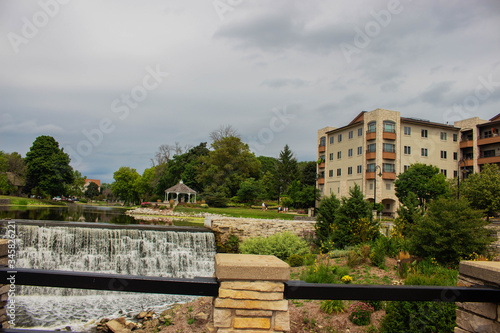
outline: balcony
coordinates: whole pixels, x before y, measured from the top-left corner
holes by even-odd
[[[396,159],[396,155],[395,152],[383,152],[382,154],[382,158],[385,159],[394,160]]]
[[[462,167],[472,167],[474,164],[474,160],[472,159],[466,159],[462,161],[459,165]]]
[[[394,172],[383,172],[382,174],[382,178],[388,180],[395,180],[396,178],[396,173]]]
[[[375,172],[366,172],[366,178],[367,180],[371,180],[375,179]]]
[[[325,162],[323,162],[319,164],[318,167],[318,168],[323,169],[325,168]]]
[[[464,141],[460,142],[460,149],[468,148],[473,147],[473,140],[466,140],[468,141]]]
[[[324,145],[320,145],[318,149],[318,152],[321,153],[325,152],[326,150],[326,146]]]
[[[500,156],[493,156],[491,157],[483,157],[478,159],[478,164],[487,164],[500,163]]]
[[[366,159],[368,160],[377,158],[376,157],[376,152],[366,152]]]
[[[318,178],[317,182],[319,186],[320,185],[324,185],[325,183],[325,178]]]
[[[367,142],[368,140],[372,140],[376,139],[376,132],[367,132],[366,134],[366,138]]]
[[[500,136],[491,136],[493,137],[483,138],[479,138],[477,142],[478,145],[483,145],[495,143],[500,143]]]
[[[396,140],[396,133],[394,132],[388,132],[384,131],[383,134],[383,139],[392,140]]]

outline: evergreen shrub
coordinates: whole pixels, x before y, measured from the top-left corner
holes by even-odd
[[[280,259],[285,261],[293,254],[304,256],[310,252],[307,242],[302,239],[298,236],[289,232],[284,232],[282,233],[273,235],[266,237],[256,237],[247,239],[242,242],[240,246],[240,252],[246,254],[274,255]]]

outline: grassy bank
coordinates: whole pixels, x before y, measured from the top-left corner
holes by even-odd
[[[298,215],[300,214],[284,213],[278,213],[277,210],[270,210],[264,211],[260,209],[256,209],[237,207],[217,208],[213,207],[205,208],[189,208],[185,207],[177,206],[174,211],[176,212],[189,213],[206,213],[224,215],[234,217],[252,218],[261,219],[272,219],[293,220],[294,216]],[[307,216],[303,214],[299,216]]]
[[[40,199],[29,198],[10,196],[0,195],[0,199],[6,199],[10,200],[10,202],[9,206],[66,206],[66,202],[58,202],[50,200]]]

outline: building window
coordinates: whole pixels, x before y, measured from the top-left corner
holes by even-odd
[[[483,152],[483,156],[484,158],[491,157],[495,157],[495,151],[494,149],[492,150],[488,150]]]
[[[337,171],[337,176],[341,176],[341,168],[338,168]]]
[[[458,134],[453,134],[453,141],[456,142],[458,141]]]
[[[370,184],[369,186],[370,190],[373,190],[373,185],[375,184],[371,183]]]
[[[445,132],[441,132],[440,135],[441,140],[446,141],[447,139],[447,133]]]
[[[395,122],[387,120],[383,122],[383,130],[384,132],[395,133],[396,129],[396,125]]]
[[[361,128],[359,128],[358,131],[358,136],[362,136],[363,129]]]
[[[335,154],[331,153],[329,155],[329,159],[331,162],[334,158],[334,155]]]
[[[360,155],[362,154],[362,146],[361,146],[357,148],[357,154]]]
[[[340,150],[337,154],[337,158],[340,159],[341,159],[341,152]]]
[[[389,190],[387,191],[391,190],[391,185],[392,184],[388,183],[386,185],[386,190]]]
[[[340,143],[342,140],[342,134],[339,134],[338,137],[338,142]]]
[[[376,152],[376,145],[374,142],[373,144],[369,144],[367,147],[367,152]]]
[[[348,134],[348,138],[351,139],[353,138],[353,131],[349,131]]]
[[[371,164],[367,164],[367,168],[366,172],[375,172],[376,164],[374,163],[369,163]]]
[[[330,139],[330,144],[333,144],[334,142],[334,136],[331,136]]]
[[[441,151],[440,154],[441,152],[441,157],[442,159],[446,159],[447,157],[447,151]]]
[[[329,170],[329,177],[333,177],[333,170]]]
[[[352,167],[348,167],[348,175],[352,175]]]
[[[447,175],[447,170],[445,169],[441,169],[441,173],[445,175],[446,177]]]
[[[325,146],[326,144],[326,136],[325,138],[324,136],[320,138],[320,142],[319,146]]]
[[[370,133],[376,132],[376,122],[374,121],[369,123],[368,122],[368,127],[367,132]]]
[[[404,146],[404,154],[409,155],[411,154],[411,146]]]
[[[428,136],[428,130],[424,129],[422,129],[421,132],[421,137],[423,137],[427,138]]]
[[[453,158],[454,160],[458,160],[458,153],[456,152],[453,153]]]
[[[411,127],[409,127],[405,126],[404,129],[404,135],[411,135]]]
[[[458,176],[458,171],[456,170],[454,170],[454,178],[457,178]]]
[[[422,148],[421,151],[421,156],[426,157],[428,156],[428,149],[426,148]]]
[[[385,152],[389,152],[394,153],[395,151],[395,144],[383,143],[383,151]]]
[[[357,168],[357,172],[358,174],[362,173],[362,165],[358,165]]]
[[[383,172],[389,172],[394,173],[395,171],[395,164],[385,163],[383,163]]]
[[[353,155],[353,149],[351,148],[352,149],[348,149],[348,157],[352,157]]]

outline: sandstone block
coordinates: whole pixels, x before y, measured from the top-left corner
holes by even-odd
[[[5,284],[7,285],[0,285],[1,286],[0,289],[0,295],[8,293],[8,292],[10,288],[10,284]]]
[[[458,309],[457,314],[456,322],[458,327],[464,330],[472,332],[478,332],[491,333],[500,332],[500,323],[493,320],[488,319],[466,312],[462,310]]]
[[[288,311],[284,312],[279,311],[275,313],[274,320],[274,328],[275,330],[284,331],[290,331],[290,315]]]
[[[271,281],[286,281],[290,279],[290,268],[288,264],[274,256],[235,254],[230,254],[218,253],[215,258],[215,270],[216,276],[220,281],[235,280],[254,281],[258,280]]]
[[[214,305],[216,308],[237,309],[261,310],[265,310],[288,311],[288,300],[272,301],[248,300],[240,300],[226,299],[216,298]]]
[[[235,313],[237,316],[248,317],[271,317],[273,313],[273,311],[255,310],[236,310]]]
[[[283,300],[283,293],[273,293],[252,291],[225,289],[219,288],[219,298],[245,299],[254,300]]]
[[[234,328],[239,329],[237,328],[246,329],[270,329],[271,325],[271,321],[270,318],[250,317],[249,318],[245,317],[235,317],[234,320]]]
[[[470,277],[491,283],[498,286],[500,279],[500,262],[480,261],[460,261],[459,271],[461,275],[465,275]]]
[[[493,303],[470,302],[465,302],[467,303],[461,303],[461,308],[490,319],[496,319],[497,317],[497,305]]]
[[[3,257],[8,255],[8,239],[0,239],[0,257]]]
[[[231,327],[232,323],[232,310],[228,309],[224,309],[214,308],[214,326],[217,327]]]
[[[222,281],[220,287],[220,288],[238,290],[249,290],[267,292],[284,292],[284,283],[280,282],[254,281]]]
[[[131,332],[131,330],[127,328],[122,324],[116,320],[112,320],[108,322],[107,321],[106,325],[112,332],[117,333],[127,333]]]
[[[455,327],[454,329],[454,333],[472,333],[467,331],[466,331],[458,327]]]

